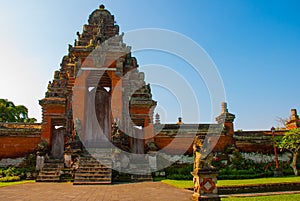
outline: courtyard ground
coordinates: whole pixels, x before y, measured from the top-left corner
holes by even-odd
[[[177,188],[161,182],[148,182],[107,185],[72,185],[72,183],[43,183],[29,182],[31,183],[26,183],[3,187],[0,187],[0,200],[23,201],[35,201],[39,200],[48,201],[61,201],[59,200],[68,201],[120,201],[118,200],[127,201],[171,201],[175,200],[182,201],[186,201],[191,200],[192,191]],[[225,195],[221,196],[221,200],[252,200],[292,200],[299,200],[300,195],[300,191],[293,191],[287,192],[260,193]]]
[[[0,187],[0,200],[23,201],[35,201],[39,200],[48,201],[71,201],[120,201],[118,200],[127,201],[170,201],[172,200],[187,201],[191,200],[192,192],[187,190],[175,188],[175,187],[159,182],[142,182],[140,183],[106,185],[89,185],[75,186],[70,183],[27,183],[4,187]]]

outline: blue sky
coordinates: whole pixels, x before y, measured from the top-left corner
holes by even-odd
[[[176,0],[153,1],[142,0],[76,1],[72,0],[58,1],[42,1],[34,0],[26,1],[16,0],[2,2],[0,9],[0,25],[1,29],[0,38],[0,71],[0,97],[9,99],[17,104],[25,104],[29,109],[29,114],[41,120],[41,109],[37,101],[43,98],[47,87],[48,81],[52,79],[54,70],[58,69],[63,55],[67,54],[68,44],[73,44],[77,31],[82,31],[82,25],[86,24],[89,14],[103,3],[113,15],[122,32],[145,28],[157,28],[168,29],[185,35],[200,45],[210,56],[216,65],[224,84],[229,110],[236,115],[235,128],[245,130],[256,129],[268,129],[279,124],[275,120],[277,116],[285,118],[289,117],[291,108],[300,109],[300,96],[298,92],[298,80],[300,73],[300,1],[284,0],[217,0],[213,1],[207,0],[180,1]],[[209,93],[203,81],[185,70],[189,66],[179,59],[162,53],[154,52],[138,52],[133,55],[137,57],[140,66],[154,63],[167,66],[178,71],[192,86],[199,101],[201,114],[200,122],[212,122],[217,113],[210,113]],[[152,91],[155,98],[167,114],[164,120],[168,122],[176,122],[178,116],[183,116],[183,121],[194,122],[189,117],[189,113],[183,113],[184,107],[180,109],[175,100],[166,98],[168,93],[161,88],[155,89],[155,85]]]

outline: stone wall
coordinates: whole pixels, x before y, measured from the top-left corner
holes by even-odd
[[[8,123],[0,123],[0,159],[9,158],[14,158],[23,157],[27,154],[33,152],[37,145],[40,141],[41,131],[41,125],[39,124],[30,124]]]
[[[10,166],[17,167],[24,162],[26,158],[25,157],[22,157],[18,158],[10,159],[12,158],[6,158],[0,159],[0,167],[8,167]]]
[[[184,154],[192,155],[192,144],[193,140],[196,135],[203,135],[204,138],[208,132],[212,132],[216,131],[216,137],[217,135],[217,131],[221,131],[221,124],[198,124],[200,125],[192,124],[181,125],[173,124],[166,124],[164,125],[154,125],[154,127],[156,134],[154,138],[155,145],[161,150],[166,153],[171,154]],[[219,136],[218,141],[213,150],[215,152],[222,152],[228,147],[233,145],[242,152],[250,153],[253,152],[257,152],[261,153],[272,154],[274,150],[271,131],[238,131],[233,134],[230,132],[225,131]],[[279,136],[284,134],[288,130],[275,130],[275,136]]]
[[[234,142],[232,134],[227,132],[223,130],[223,124],[180,124],[182,125],[174,124],[167,124],[163,125],[161,124],[157,125],[157,123],[154,127],[156,135],[155,134],[154,141],[156,146],[165,153],[172,154],[186,154],[190,155],[193,153],[192,146],[195,135],[203,135],[203,139],[209,132],[211,136],[215,136],[217,141],[213,151],[219,152],[224,150],[228,146],[232,146]]]
[[[235,132],[233,137],[235,141],[235,145],[237,149],[242,152],[253,152],[266,153],[270,154],[274,152],[273,142],[272,137],[272,132],[270,131],[238,131],[236,132]],[[274,134],[275,134],[275,136],[283,135],[287,130],[276,130]]]

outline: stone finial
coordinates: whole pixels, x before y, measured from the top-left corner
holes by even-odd
[[[290,118],[291,120],[295,120],[299,119],[298,115],[297,114],[297,110],[295,109],[291,109],[291,114]]]
[[[105,8],[105,7],[102,3],[99,7],[100,10],[104,10]]]
[[[222,102],[222,109],[221,113],[216,119],[217,122],[219,123],[230,122],[232,123],[234,121],[235,117],[235,115],[228,112],[227,104],[226,102]]]
[[[160,115],[157,113],[156,112],[155,119],[155,124],[160,124]]]
[[[178,117],[178,121],[177,124],[183,124],[182,119],[182,117]]]
[[[222,114],[227,113],[228,113],[227,103],[226,102],[222,102],[221,107],[222,105],[222,113],[221,111]]]

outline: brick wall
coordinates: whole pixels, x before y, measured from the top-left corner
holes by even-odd
[[[40,141],[40,136],[41,125],[39,124],[0,124],[0,159],[7,158],[15,158],[22,157],[29,153],[33,152],[37,145]]]
[[[153,138],[156,145],[160,150],[164,149],[163,152],[171,154],[187,154],[191,155],[193,153],[192,146],[195,135],[203,135],[203,137],[208,133],[206,132],[211,132],[216,133],[216,136],[221,132],[223,128],[221,124],[194,124],[186,125],[188,124],[182,125],[171,124],[167,125],[167,124],[162,128],[160,128],[159,125],[154,125],[157,135]],[[218,137],[214,138],[218,141],[217,142],[213,150],[221,152],[228,146],[232,146],[234,142],[232,134],[228,133],[222,133],[218,139]]]
[[[182,136],[179,138],[177,138],[169,136],[157,135],[156,137],[155,135],[154,141],[156,145],[162,152],[170,154],[180,154],[180,155],[185,153],[188,154],[192,154],[192,145],[194,137],[190,135],[191,136],[185,135],[187,136]]]
[[[160,150],[164,148],[165,148],[165,152],[169,153],[170,154],[183,154],[183,153],[191,155],[193,153],[192,146],[193,140],[195,135],[188,135],[182,136],[176,140],[174,140],[175,138],[170,136],[166,136],[159,135],[155,136],[154,141],[156,145]],[[217,152],[221,152],[224,151],[227,146],[229,146],[233,145],[234,141],[232,137],[232,136],[221,135],[218,141],[213,150],[213,151]]]
[[[235,144],[236,148],[240,150],[242,152],[257,152],[269,154],[272,154],[274,150],[272,136],[272,132],[270,131],[237,131],[239,132],[235,132],[234,136]],[[276,130],[274,134],[277,136],[283,135],[287,130]]]

